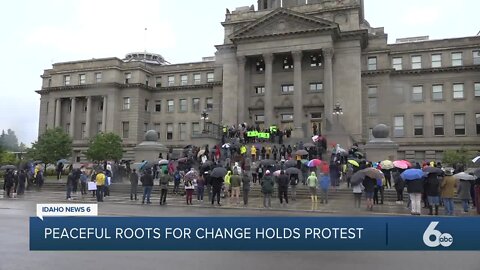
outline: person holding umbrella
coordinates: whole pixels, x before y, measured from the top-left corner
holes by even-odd
[[[462,178],[459,178],[459,182],[457,191],[457,195],[458,197],[462,202],[463,209],[464,213],[467,213],[469,210],[469,201],[471,200],[471,196],[470,192],[471,184],[469,180],[466,180]]]
[[[397,194],[397,199],[396,203],[399,204],[403,204],[403,194],[405,186],[405,181],[400,177],[401,173],[403,173],[404,170],[399,168],[394,168],[392,172],[392,176],[394,184],[394,187]]]
[[[377,180],[368,176],[365,176],[364,181],[363,179],[362,184],[364,187],[365,194],[366,196],[367,208],[369,211],[373,211],[373,199],[375,188],[375,187],[377,184]]]
[[[404,179],[407,187],[407,191],[409,194],[411,202],[411,215],[421,215],[421,202],[422,194],[424,190],[424,179],[423,181],[424,174],[421,169],[409,169],[404,171],[401,175],[402,179]]]

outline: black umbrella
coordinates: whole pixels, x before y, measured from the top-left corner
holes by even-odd
[[[11,170],[15,170],[16,168],[16,166],[12,165],[3,165],[5,166],[1,166],[0,169],[1,170],[7,170],[7,169]]]
[[[225,168],[221,167],[217,167],[213,169],[210,175],[212,176],[210,177],[216,177],[214,178],[222,177],[222,178],[227,174],[227,170]]]
[[[360,171],[354,173],[351,178],[350,181],[353,186],[360,184],[364,180],[366,176],[364,172]]]
[[[34,161],[33,164],[36,164],[34,165],[39,164],[43,163],[44,162],[40,160],[36,160],[38,161]]]
[[[297,174],[297,175],[301,174],[301,171],[298,169],[294,167],[289,167],[291,168],[288,168],[285,170],[286,174]]]
[[[261,165],[266,166],[274,165],[277,163],[273,160],[269,159],[263,159],[265,160],[261,160],[260,163]]]
[[[363,159],[364,158],[364,154],[360,152],[356,151],[358,152],[354,152],[353,155],[359,159]]]
[[[304,155],[308,155],[308,151],[301,149],[302,150],[297,150],[295,153],[295,155],[304,156]]]
[[[443,175],[444,173],[442,169],[435,167],[427,166],[422,169],[425,173],[432,174]]]
[[[480,168],[479,168],[475,170],[473,174],[477,177],[480,178]]]
[[[285,167],[285,168],[296,167],[297,163],[297,161],[295,160],[289,160],[284,163]]]
[[[316,146],[312,143],[305,143],[303,146],[307,148]]]

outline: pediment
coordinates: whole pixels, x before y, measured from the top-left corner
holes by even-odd
[[[233,33],[229,38],[233,41],[248,39],[295,34],[333,30],[338,29],[338,24],[330,21],[307,15],[290,10],[288,9],[280,8],[241,28]]]

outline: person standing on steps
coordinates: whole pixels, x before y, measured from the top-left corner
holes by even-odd
[[[160,177],[160,186],[161,192],[160,201],[160,205],[166,205],[166,201],[168,190],[168,188],[169,182],[173,180],[171,175],[168,173],[168,169],[164,169],[163,172]]]
[[[245,208],[248,204],[248,199],[250,188],[250,179],[246,171],[243,172],[242,183],[242,195]]]
[[[274,181],[269,170],[266,170],[265,175],[261,180],[261,190],[264,196],[264,199],[263,204],[265,208],[271,208],[271,198],[273,191],[274,185]]]
[[[141,177],[140,180],[144,189],[142,200],[142,204],[144,204],[146,199],[146,201],[147,204],[151,204],[150,198],[154,183],[151,169],[147,169]]]
[[[426,193],[429,204],[429,215],[433,215],[433,210],[435,210],[435,215],[438,215],[438,211],[440,202],[440,182],[436,173],[429,173],[425,180],[425,193]]]
[[[289,181],[289,177],[286,175],[284,170],[281,170],[280,175],[277,179],[278,179],[278,191],[280,203],[281,205],[285,205],[283,204],[283,199],[285,199],[285,203],[288,204],[288,191]]]
[[[136,171],[136,169],[133,169],[129,176],[130,182],[130,200],[138,200],[137,197],[137,189],[138,185],[139,177]]]
[[[307,179],[308,184],[310,192],[312,204],[313,203],[318,201],[317,192],[318,179],[315,173],[316,172],[311,172],[310,176]]]

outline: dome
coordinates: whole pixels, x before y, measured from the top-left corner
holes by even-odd
[[[150,53],[146,52],[134,52],[126,55],[124,61],[127,62],[141,62],[151,64],[160,65],[162,65],[171,64],[167,61],[159,54]]]
[[[379,124],[373,128],[372,133],[372,134],[374,138],[388,138],[389,136],[389,128],[387,125],[383,124]]]
[[[153,130],[150,130],[145,133],[145,141],[155,142],[159,140],[157,131]]]

